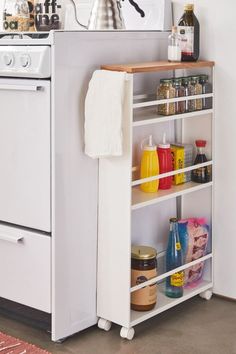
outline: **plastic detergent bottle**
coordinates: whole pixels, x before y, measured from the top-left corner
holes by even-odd
[[[153,139],[151,134],[148,139],[148,144],[144,145],[144,144],[147,139],[144,139],[141,145],[143,150],[142,154],[141,163],[141,169],[140,178],[142,179],[158,175],[159,173],[159,162],[157,152],[157,146],[153,144]],[[159,187],[159,180],[149,181],[151,182],[142,183],[141,186],[141,190],[148,193],[152,193],[157,192],[157,191]]]
[[[179,237],[178,228],[178,220],[175,218],[170,218],[170,226],[169,239],[166,254],[166,270],[167,272],[183,265],[183,256],[182,249]],[[178,298],[183,296],[184,275],[184,271],[180,271],[166,278],[166,288],[165,292],[166,296],[173,298]]]
[[[172,171],[172,158],[170,144],[166,142],[166,134],[164,133],[163,137],[163,141],[162,143],[158,145],[158,154],[160,169],[160,174],[166,173]],[[172,176],[168,177],[167,177],[160,179],[159,184],[159,189],[166,190],[171,188],[172,184]]]

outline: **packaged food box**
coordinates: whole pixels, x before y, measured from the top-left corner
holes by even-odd
[[[180,145],[181,146],[176,146],[178,145],[171,144],[172,163],[173,169],[174,170],[176,170],[184,168],[185,159],[184,152],[184,147]],[[174,175],[173,178],[173,183],[174,185],[178,185],[184,183],[185,181],[185,177],[184,173],[179,173],[181,174]]]
[[[191,144],[186,144],[174,143],[173,145],[181,147],[185,148],[184,149],[184,167],[188,167],[193,165],[193,145]],[[191,181],[191,171],[184,173],[184,183],[187,182]]]

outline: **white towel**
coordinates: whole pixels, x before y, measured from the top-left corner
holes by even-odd
[[[98,158],[116,156],[122,156],[122,121],[123,109],[124,87],[126,73],[120,72],[115,72],[104,70],[98,70],[93,73],[92,78],[90,82],[85,102],[85,153],[92,158]]]

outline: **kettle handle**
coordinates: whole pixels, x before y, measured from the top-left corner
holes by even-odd
[[[141,17],[145,17],[145,13],[134,0],[128,0],[130,3],[141,16]],[[123,1],[125,0],[121,0]]]

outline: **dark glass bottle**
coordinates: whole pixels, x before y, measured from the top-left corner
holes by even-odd
[[[170,228],[168,244],[166,254],[166,270],[167,272],[183,265],[183,257],[182,248],[180,242],[178,230],[178,220],[175,218],[170,218]],[[178,298],[183,296],[184,274],[183,270],[172,275],[166,279],[166,288],[165,292],[166,296],[173,298]]]
[[[184,13],[180,20],[178,24],[178,31],[180,36],[181,54],[182,61],[197,61],[199,57],[200,47],[200,26],[198,21],[194,13],[194,4],[188,4],[184,6]]]
[[[205,166],[192,171],[192,181],[199,183],[206,183],[211,181],[211,171],[210,166]],[[206,162],[208,161],[204,151],[204,149],[206,145],[206,141],[204,140],[198,140],[194,143],[196,143],[197,150],[197,154],[195,159],[194,164],[195,165]]]

